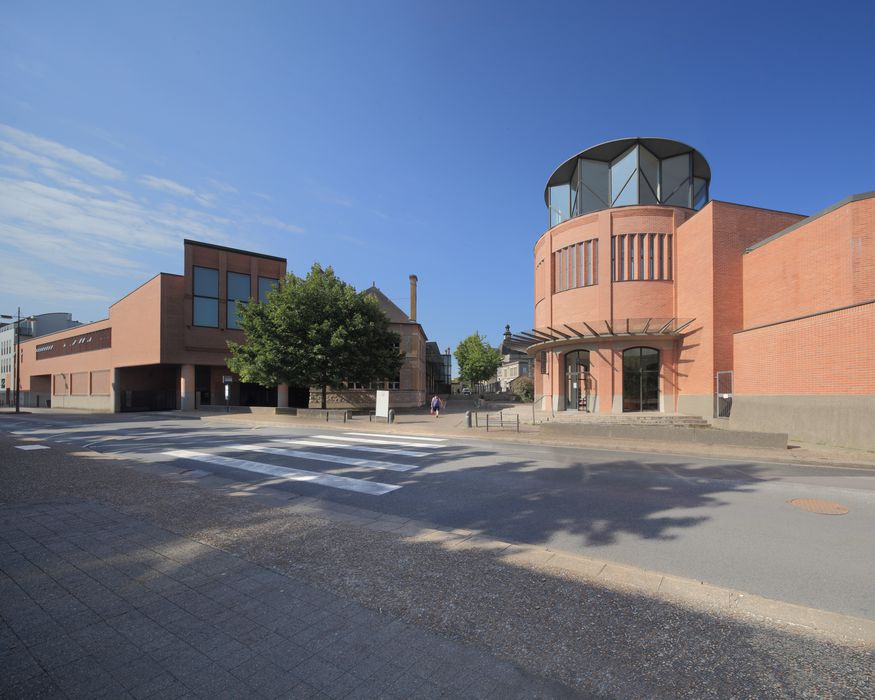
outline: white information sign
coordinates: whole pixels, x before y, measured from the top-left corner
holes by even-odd
[[[389,412],[389,391],[385,390],[378,390],[376,393],[376,411],[375,415],[378,417],[383,417],[388,418]]]

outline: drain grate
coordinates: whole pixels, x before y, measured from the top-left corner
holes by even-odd
[[[837,515],[843,515],[849,512],[848,508],[840,504],[825,500],[800,498],[788,501],[789,504],[806,511],[818,514]]]

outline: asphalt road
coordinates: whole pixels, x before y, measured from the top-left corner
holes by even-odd
[[[820,467],[523,444],[453,438],[366,435],[360,429],[263,427],[239,426],[165,416],[94,417],[33,415],[4,420],[0,428],[54,450],[92,450],[147,461],[172,462],[180,468],[205,471],[243,482],[271,481],[270,487],[447,526],[480,530],[494,538],[537,545],[692,578],[772,598],[861,617],[875,618],[875,470]],[[834,501],[850,509],[846,515],[818,515],[792,506],[787,501],[800,498]]]

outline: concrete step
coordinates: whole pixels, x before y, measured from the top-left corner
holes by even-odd
[[[615,415],[611,414],[605,415],[571,411],[557,412],[557,414],[549,421],[557,423],[569,423],[591,425],[612,425],[667,426],[690,427],[711,427],[711,423],[707,419],[697,416],[691,416],[672,414],[621,414]]]

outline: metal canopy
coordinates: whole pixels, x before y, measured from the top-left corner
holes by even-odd
[[[609,338],[628,337],[662,337],[682,336],[685,329],[696,319],[662,318],[651,317],[592,321],[584,321],[561,324],[562,331],[549,326],[510,334],[509,329],[505,332],[505,343],[510,348],[527,352],[547,349],[554,345],[569,345],[576,341],[602,341]]]

